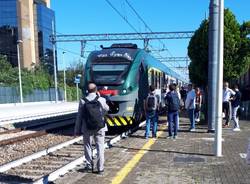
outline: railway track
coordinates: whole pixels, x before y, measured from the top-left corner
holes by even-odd
[[[0,178],[0,182],[4,182],[6,183],[10,182],[21,183],[47,183],[53,181],[61,175],[63,175],[78,165],[81,165],[85,159],[83,155],[83,148],[82,137],[78,137],[73,139],[52,147],[46,149],[28,156],[22,158],[5,164],[0,167],[0,171],[1,173]],[[138,126],[119,135],[106,137],[105,146],[108,148],[116,142],[129,135],[145,124],[145,121]],[[94,150],[94,154],[96,154],[96,150]]]
[[[20,123],[19,126],[23,128],[18,128],[1,132],[0,133],[0,146],[2,146],[19,142],[19,141],[23,141],[27,139],[38,137],[48,134],[48,131],[53,130],[71,125],[73,125],[75,122],[76,113],[72,113],[74,114],[69,114],[59,117],[56,118],[54,117],[50,119],[48,118],[39,121],[31,122],[33,121],[29,122]]]

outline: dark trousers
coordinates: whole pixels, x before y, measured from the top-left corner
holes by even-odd
[[[223,102],[223,111],[225,115],[225,119],[226,119],[225,125],[229,125],[230,118],[231,114],[230,102]]]
[[[178,128],[178,121],[179,117],[177,116],[179,116],[178,111],[174,111],[176,112],[168,112],[168,124],[169,122],[168,127],[169,136],[172,136],[173,129],[174,131],[174,136],[178,135],[177,134]]]

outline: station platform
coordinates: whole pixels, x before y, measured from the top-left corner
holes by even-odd
[[[26,121],[57,116],[61,115],[66,114],[77,112],[78,108],[78,103],[76,102],[57,102],[59,103],[51,102],[36,102],[34,103],[13,104],[0,104],[0,126],[3,126],[8,124]]]
[[[151,183],[162,184],[174,183],[187,184],[201,183],[208,184],[221,183],[250,184],[250,165],[247,165],[245,157],[250,136],[250,121],[240,121],[241,132],[233,132],[231,128],[223,129],[223,157],[215,157],[213,154],[213,148],[214,134],[207,133],[207,125],[197,125],[195,132],[188,132],[189,124],[188,119],[184,118],[180,118],[180,130],[177,139],[167,139],[167,130],[165,117],[160,117],[161,121],[157,139],[150,138],[145,140],[144,136],[145,130],[143,129],[136,132],[130,137],[119,142],[105,152],[105,171],[103,175],[99,175],[91,173],[85,173],[80,166],[74,170],[55,181],[56,184],[75,184],[86,183],[106,184],[111,183],[116,184],[120,183],[125,184],[153,184]]]

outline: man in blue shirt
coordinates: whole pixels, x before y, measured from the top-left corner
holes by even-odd
[[[169,85],[169,90],[170,90],[167,94],[165,99],[168,112],[167,114],[168,118],[168,128],[169,138],[177,138],[178,125],[179,113],[180,104],[180,100],[176,91],[176,85],[172,84]],[[174,130],[174,136],[173,133],[173,128]]]

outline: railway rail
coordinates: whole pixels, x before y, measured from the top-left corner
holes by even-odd
[[[83,148],[82,137],[77,137],[67,141],[58,145],[51,147],[16,160],[11,162],[9,162],[0,166],[1,177],[0,182],[6,182],[13,181],[11,182],[34,183],[47,183],[53,181],[61,175],[63,175],[78,165],[83,163],[85,159],[83,155]],[[145,121],[138,126],[134,128],[115,136],[107,136],[105,142],[105,146],[108,148],[116,142],[129,135],[145,124]],[[94,154],[96,154],[96,150],[94,150]]]
[[[0,133],[0,146],[11,144],[28,139],[42,136],[47,134],[49,132],[48,131],[60,128],[71,125],[73,125],[75,122],[76,113],[72,113],[72,114],[63,115],[63,116],[56,118],[55,117],[51,118],[46,118],[45,120],[41,121],[30,122],[20,123],[22,128],[18,128],[1,132]]]

